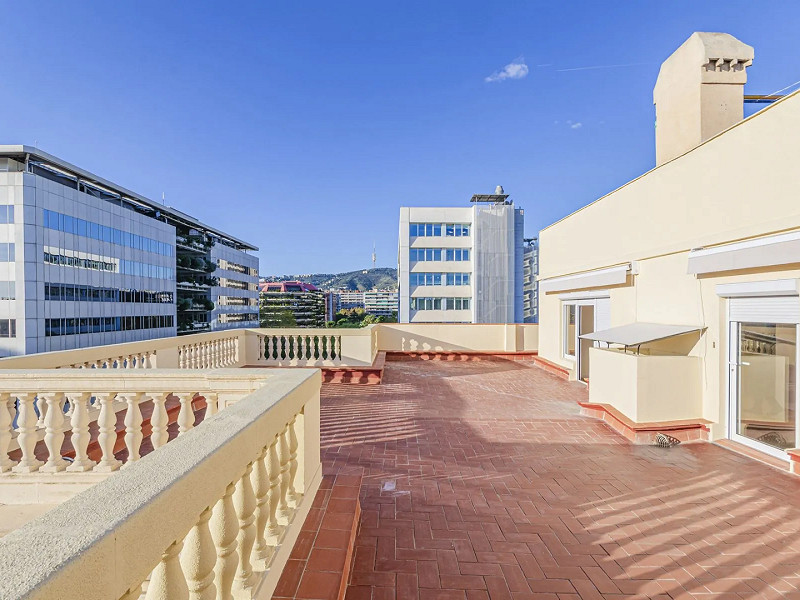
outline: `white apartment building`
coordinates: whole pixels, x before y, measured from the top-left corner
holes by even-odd
[[[392,290],[375,290],[361,291],[341,290],[333,293],[337,295],[337,310],[341,310],[357,308],[363,308],[367,314],[382,316],[391,316],[398,313],[399,292]]]
[[[356,290],[341,290],[336,292],[338,300],[337,301],[338,310],[342,310],[358,308],[364,308],[365,303],[364,292]]]
[[[470,207],[402,207],[400,213],[398,277],[399,297],[399,322],[523,323],[523,265],[524,211],[514,206],[499,185],[494,195],[473,195]]]
[[[372,290],[364,292],[364,306],[366,313],[379,316],[390,316],[398,314],[399,292],[390,290]]]
[[[61,350],[177,335],[182,319],[201,323],[204,330],[258,325],[257,282],[258,258],[247,252],[258,249],[204,224],[183,213],[150,200],[31,146],[0,146],[0,356]]]

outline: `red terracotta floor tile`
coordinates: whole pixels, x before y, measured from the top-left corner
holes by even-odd
[[[347,600],[586,600],[590,598],[800,598],[800,480],[711,444],[685,444],[669,449],[633,445],[600,420],[580,416],[577,402],[587,400],[586,387],[562,380],[528,364],[503,360],[388,361],[382,385],[367,386],[327,383],[322,388],[322,439],[324,471],[359,489],[362,512]],[[328,513],[319,535],[332,550],[339,548],[347,525]],[[327,504],[353,501],[355,492],[338,491]]]

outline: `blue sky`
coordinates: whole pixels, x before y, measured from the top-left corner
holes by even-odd
[[[769,93],[799,80],[800,16],[796,2],[770,2],[771,11],[757,10],[753,2],[703,3],[692,1],[650,2],[273,2],[139,2],[23,2],[7,7],[0,47],[3,63],[0,143],[30,143],[151,198],[159,199],[259,246],[262,274],[344,271],[369,267],[373,241],[377,244],[378,266],[396,266],[398,208],[403,205],[464,205],[473,193],[488,193],[499,183],[526,212],[527,236],[652,167],[654,159],[652,88],[661,62],[694,31],[727,31],[756,48],[747,88],[749,93]],[[511,63],[509,73],[527,76],[486,81]],[[602,65],[632,65],[627,67],[582,69]]]

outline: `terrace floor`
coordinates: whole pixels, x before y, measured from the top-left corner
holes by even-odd
[[[682,445],[671,449],[632,445],[601,422],[579,416],[577,402],[587,396],[584,386],[563,381],[534,367],[508,361],[486,360],[466,362],[387,362],[382,386],[324,384],[321,427],[325,473],[363,470],[362,515],[347,600],[549,600],[615,598],[800,598],[800,479],[711,444]]]

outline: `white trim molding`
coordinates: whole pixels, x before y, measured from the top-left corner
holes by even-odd
[[[744,241],[707,248],[696,249],[689,252],[687,273],[692,274],[701,274],[800,263],[800,231],[767,236]]]
[[[627,281],[627,277],[629,273],[635,274],[635,263],[627,263],[622,265],[569,275],[543,279],[539,280],[539,289],[541,293],[573,290],[598,287],[606,287],[623,284]]]
[[[764,297],[787,296],[796,296],[800,295],[799,279],[780,279],[775,280],[721,284],[716,285],[716,294],[721,297],[727,298],[746,297]]]
[[[610,298],[610,291],[606,289],[602,289],[594,291],[585,291],[565,293],[558,296],[559,299],[566,302],[580,300],[590,300],[595,299]]]

